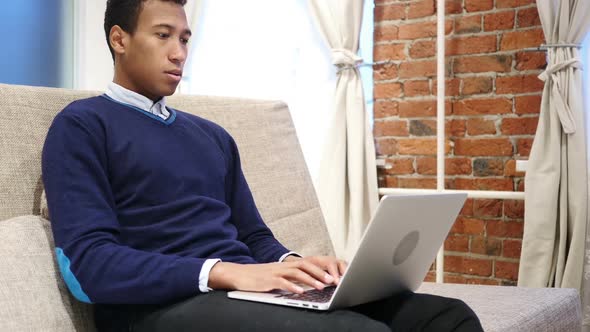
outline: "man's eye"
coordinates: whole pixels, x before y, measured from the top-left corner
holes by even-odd
[[[186,45],[187,44],[189,43],[189,39],[183,38],[181,38],[181,42]]]
[[[166,33],[157,33],[157,35],[161,38],[168,38],[170,35]]]

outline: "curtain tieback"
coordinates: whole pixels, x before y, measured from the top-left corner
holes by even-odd
[[[576,130],[576,125],[571,111],[567,102],[567,98],[563,94],[563,90],[558,75],[558,73],[566,69],[571,68],[582,70],[583,67],[580,58],[573,58],[552,65],[547,67],[545,71],[538,76],[542,81],[546,82],[550,80],[553,84],[551,90],[551,98],[556,110],[563,129],[566,134],[573,134]]]
[[[363,59],[351,51],[346,49],[332,49],[332,62],[337,68],[337,73],[340,74],[343,70],[356,69],[363,61]]]

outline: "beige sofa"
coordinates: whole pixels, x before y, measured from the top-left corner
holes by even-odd
[[[59,89],[16,86],[0,84],[0,262],[0,331],[93,331],[91,306],[77,302],[68,292],[61,280],[53,255],[53,243],[43,195],[40,161],[41,150],[48,127],[56,113],[73,100],[95,95],[97,93]],[[196,96],[179,96],[168,99],[171,105],[181,110],[197,114],[221,124],[235,137],[241,152],[244,170],[262,215],[277,237],[288,247],[305,255],[333,253],[318,204],[287,107],[279,102]],[[424,283],[418,291],[461,298],[476,310],[486,331],[576,331],[580,329],[581,317],[580,303],[577,291],[569,289],[530,289],[511,287],[460,285],[444,285]]]

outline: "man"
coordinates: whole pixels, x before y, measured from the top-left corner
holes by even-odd
[[[187,0],[108,0],[105,16],[105,31],[115,68],[114,78],[104,95],[73,102],[57,115],[48,133],[42,155],[43,179],[46,190],[60,271],[71,293],[80,301],[95,304],[96,325],[100,331],[283,330],[392,330],[480,331],[481,327],[477,318],[465,304],[457,300],[409,293],[353,308],[324,313],[228,299],[225,290],[267,291],[280,288],[301,294],[303,284],[319,289],[338,283],[347,265],[333,257],[300,257],[280,244],[260,217],[241,169],[237,147],[229,133],[210,121],[167,107],[164,96],[172,95],[181,79],[191,34],[183,7]]]

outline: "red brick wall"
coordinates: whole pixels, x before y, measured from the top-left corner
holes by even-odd
[[[537,77],[546,65],[544,52],[523,52],[523,48],[540,46],[544,40],[534,0],[446,0],[446,35],[446,173],[445,186],[449,189],[524,191],[523,174],[515,172],[515,160],[527,158],[536,129],[543,83]],[[436,0],[376,0],[374,61],[384,63],[374,67],[374,131],[378,158],[385,159],[390,168],[379,170],[380,187],[423,188],[436,188]],[[468,199],[445,244],[445,279],[449,282],[503,284],[515,284],[517,277],[523,226],[524,205],[523,201]]]

